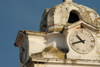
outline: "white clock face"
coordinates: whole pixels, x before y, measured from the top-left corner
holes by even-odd
[[[84,29],[77,29],[75,30],[70,34],[69,39],[69,43],[74,51],[78,52],[79,53],[84,54],[88,53],[93,50],[93,49],[95,45],[95,38],[94,37],[88,30]]]

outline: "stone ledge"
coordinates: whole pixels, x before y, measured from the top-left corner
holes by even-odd
[[[57,59],[51,58],[53,59],[47,58],[42,58],[32,57],[32,61],[35,62],[40,62],[47,63],[60,64],[68,64],[81,65],[94,66],[100,66],[100,60],[87,60],[79,59],[81,60],[77,59],[78,60],[70,59]]]

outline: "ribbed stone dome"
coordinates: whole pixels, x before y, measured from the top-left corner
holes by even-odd
[[[50,9],[46,9],[43,14],[42,20],[40,26],[40,31],[46,32],[50,32],[57,31],[57,32],[61,31],[64,26],[68,26],[73,24],[81,20],[82,21],[83,21],[93,26],[98,27],[100,26],[100,19],[98,14],[92,9],[82,5],[77,4],[72,2],[73,3],[62,2],[64,3],[55,6]]]

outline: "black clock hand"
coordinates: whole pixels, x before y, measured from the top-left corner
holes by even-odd
[[[84,45],[84,41],[77,35],[76,36]]]
[[[86,40],[81,40],[83,41],[78,41],[71,44],[73,44],[79,43]]]

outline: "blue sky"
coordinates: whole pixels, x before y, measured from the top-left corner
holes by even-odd
[[[15,41],[17,34],[19,30],[26,30],[39,31],[39,25],[42,18],[42,15],[45,9],[46,8],[50,8],[54,6],[55,5],[62,3],[62,0],[0,0],[0,39],[1,37],[0,42],[0,67],[20,67],[19,54],[19,49],[13,45]],[[90,8],[95,9],[95,10],[100,16],[100,0],[72,0],[76,3],[84,5],[90,7]]]

